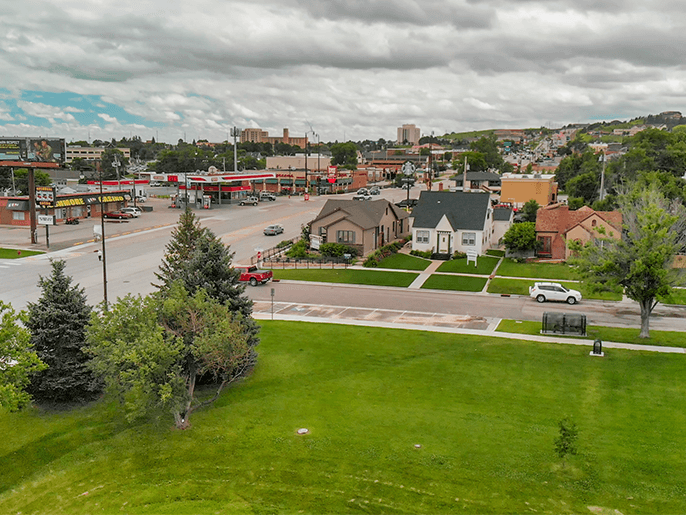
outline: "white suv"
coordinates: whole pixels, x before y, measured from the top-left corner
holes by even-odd
[[[127,213],[132,215],[135,218],[139,217],[142,212],[141,210],[136,207],[125,207],[121,209],[121,212]]]
[[[529,293],[531,298],[535,298],[540,303],[547,301],[559,301],[566,302],[571,305],[575,304],[581,300],[582,296],[580,292],[576,290],[566,288],[559,283],[545,282],[537,282],[533,287],[529,287]]]

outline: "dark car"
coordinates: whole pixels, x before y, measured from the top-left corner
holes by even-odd
[[[128,219],[133,218],[132,214],[120,211],[115,211],[113,212],[107,212],[103,214],[103,218],[110,219]]]
[[[418,199],[404,199],[399,202],[395,203],[396,206],[402,208],[411,208],[415,207],[418,201]]]

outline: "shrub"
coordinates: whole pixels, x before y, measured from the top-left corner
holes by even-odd
[[[276,245],[276,248],[284,248],[289,246],[293,243],[292,242],[291,240],[284,240],[282,241]]]
[[[414,250],[410,251],[411,255],[424,258],[427,259],[431,259],[432,253],[432,251],[425,251]]]
[[[355,248],[344,244],[336,243],[326,243],[321,245],[319,249],[320,253],[324,256],[331,257],[343,257],[344,254],[350,254],[353,256],[357,256],[359,251]]]
[[[401,241],[395,241],[380,248],[375,251],[367,257],[362,266],[369,267],[377,267],[380,262],[387,257],[388,257],[397,252],[405,243]]]
[[[462,259],[467,257],[467,254],[464,252],[459,251],[455,251],[455,252],[452,257],[452,259]]]
[[[301,239],[297,242],[285,253],[287,257],[293,258],[300,259],[308,257],[308,245],[306,240]]]

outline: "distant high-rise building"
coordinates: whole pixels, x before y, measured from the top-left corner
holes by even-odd
[[[240,136],[240,142],[271,143],[271,144],[282,143],[299,146],[300,148],[305,149],[308,141],[307,137],[290,137],[288,128],[283,128],[283,137],[277,137],[269,136],[268,132],[258,128],[248,128],[242,130]]]
[[[407,143],[415,145],[419,143],[421,135],[420,129],[413,124],[405,124],[397,129],[397,143],[402,144]]]

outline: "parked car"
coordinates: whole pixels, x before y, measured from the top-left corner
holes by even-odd
[[[369,194],[372,195],[380,195],[380,189],[378,186],[374,186],[369,190]]]
[[[536,282],[533,287],[529,287],[529,293],[531,298],[535,298],[540,303],[548,301],[557,301],[566,302],[571,305],[581,301],[582,297],[581,293],[579,291],[567,288],[558,283],[546,282]]]
[[[415,207],[419,199],[415,199],[411,198],[412,199],[404,199],[399,202],[395,203],[396,206],[402,208],[411,208]]]
[[[125,207],[121,209],[121,212],[130,214],[135,218],[139,217],[142,212],[141,210],[136,207]]]
[[[271,225],[270,225],[264,229],[264,234],[267,235],[275,235],[280,234],[284,232],[284,227],[278,224],[273,224]]]
[[[116,211],[112,212],[109,212],[103,213],[103,218],[110,219],[127,219],[134,218],[132,217],[134,216],[129,213],[124,212],[120,211]]]
[[[365,201],[372,200],[372,195],[370,195],[368,191],[364,190],[359,190],[354,196],[353,194],[352,200],[356,200]],[[360,192],[363,191],[362,193]]]
[[[269,281],[273,276],[273,272],[270,270],[261,270],[254,266],[236,266],[235,269],[240,271],[240,282],[249,282],[251,286],[256,286],[259,284],[263,284]]]
[[[147,197],[145,196],[136,196],[135,200],[139,203],[145,203],[147,199]]]
[[[239,206],[244,206],[249,204],[254,206],[258,204],[258,198],[256,197],[247,197],[239,202]]]
[[[268,192],[260,192],[259,196],[259,200],[262,201],[275,201],[277,196],[272,193]]]

